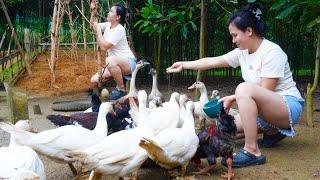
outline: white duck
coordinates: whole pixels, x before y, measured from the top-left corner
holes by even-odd
[[[179,93],[175,92],[173,93],[172,93],[169,101],[162,104],[162,106],[156,108],[150,109],[149,108],[148,115],[148,121],[146,121],[146,126],[152,128],[155,135],[167,128],[174,128],[178,126],[179,122],[180,107],[179,106]]]
[[[150,107],[150,103],[149,104],[149,108],[152,108],[154,108],[154,104],[157,107],[161,105],[164,101],[164,99],[163,94],[159,91],[157,81],[157,73],[155,69],[151,67],[150,72],[152,75],[152,80],[153,78],[152,85],[152,89],[148,97],[149,102],[152,102],[151,107]]]
[[[44,170],[44,166],[41,160],[38,156],[36,152],[29,147],[25,146],[20,146],[15,142],[14,133],[11,133],[11,137],[9,147],[1,147],[0,150],[0,165],[0,179],[27,179],[36,178],[42,180],[46,179],[45,171]],[[19,120],[15,125],[15,127],[26,131],[35,132],[29,120]]]
[[[98,118],[96,126],[92,131],[87,129],[80,126],[68,125],[64,126],[54,129],[43,131],[37,134],[31,133],[20,129],[13,126],[9,124],[3,123],[0,124],[0,127],[4,130],[8,132],[15,132],[15,141],[19,144],[25,145],[30,147],[34,150],[58,162],[68,162],[66,156],[66,151],[84,149],[97,143],[107,136],[107,127],[106,114],[112,110],[112,106],[110,102],[106,102],[101,104],[99,111]]]
[[[200,92],[200,97],[199,101],[195,102],[194,103],[195,108],[194,113],[195,117],[200,123],[200,129],[204,128],[206,124],[206,120],[212,120],[212,118],[208,117],[203,110],[204,105],[209,101],[207,90],[203,82],[197,81],[191,86],[187,89],[193,90],[194,89],[198,89]],[[217,90],[213,90],[212,93],[211,98],[215,98],[218,94],[219,93]]]
[[[184,120],[185,116],[183,115],[186,114],[186,103],[189,99],[186,94],[181,94],[183,95],[180,95],[179,103],[180,109],[180,113],[179,122],[177,127],[180,128],[182,127]]]
[[[218,96],[219,92],[218,90],[213,90],[211,95],[211,99],[220,99],[220,96]],[[228,114],[234,116],[238,115],[239,113],[237,109],[231,108],[230,107]]]
[[[220,99],[220,96],[218,96],[219,92],[218,90],[212,90],[212,93],[210,99]]]
[[[136,68],[135,69],[132,73],[132,77],[130,81],[130,85],[128,94],[125,96],[119,99],[118,101],[121,102],[130,97],[137,97],[138,93],[138,91],[136,87],[136,77],[139,70],[149,64],[150,64],[149,62],[142,60],[140,61],[136,64]]]
[[[191,159],[196,152],[199,142],[199,140],[195,132],[194,123],[194,117],[193,115],[194,105],[192,101],[188,101],[186,106],[187,106],[186,112],[180,115],[184,121],[182,128],[167,128],[151,139],[144,137],[140,142],[140,146],[148,152],[148,156],[158,164],[162,167],[166,169],[173,169],[180,166],[181,168],[181,175],[184,175],[187,167]],[[178,174],[170,174],[175,176]],[[182,106],[181,108],[186,108]]]
[[[93,177],[103,174],[111,175],[119,177],[123,177],[129,175],[136,175],[138,170],[143,162],[148,158],[146,151],[139,146],[140,139],[143,137],[152,138],[153,134],[151,129],[145,126],[145,122],[147,119],[147,111],[146,107],[147,99],[147,95],[145,91],[139,91],[138,95],[139,107],[139,123],[137,127],[133,129],[125,130],[114,133],[110,135],[105,138],[100,142],[84,150],[79,151],[75,151],[69,152],[70,161],[79,161],[89,169],[95,170]]]
[[[206,115],[203,110],[202,111],[204,105],[209,101],[208,96],[207,90],[203,82],[198,81],[194,83],[189,87],[187,88],[190,90],[198,89],[200,92],[200,96],[199,101],[195,102],[194,103],[195,108],[194,113],[195,117],[201,119],[206,118]]]

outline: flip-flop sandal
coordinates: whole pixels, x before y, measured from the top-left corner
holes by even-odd
[[[266,163],[266,157],[262,155],[260,156],[256,156],[253,154],[243,149],[240,149],[239,152],[235,153],[234,152],[233,158],[233,162],[232,167],[235,168],[247,167],[248,166],[257,165]],[[227,166],[225,158],[224,157],[221,161],[221,163],[225,166]]]

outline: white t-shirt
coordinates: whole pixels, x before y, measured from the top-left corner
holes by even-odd
[[[278,82],[275,89],[275,92],[281,95],[290,95],[296,97],[301,98],[300,93],[296,87],[296,84],[293,80],[288,61],[287,55],[283,51],[280,46],[268,40],[264,39],[258,49],[253,53],[249,55],[248,50],[241,50],[237,48],[222,56],[223,60],[224,58],[228,64],[234,68],[241,66],[242,78],[247,82],[259,84],[261,83],[261,78],[279,78]]]
[[[107,22],[103,23],[99,23],[100,27],[103,32],[103,38],[107,41],[114,45],[113,46],[112,48],[108,49],[108,56],[116,56],[126,58],[134,58],[135,60],[135,57],[132,52],[128,44],[126,34],[125,28],[120,24],[119,24],[115,27],[111,29],[111,24],[110,22]]]

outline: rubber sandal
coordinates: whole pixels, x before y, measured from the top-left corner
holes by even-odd
[[[116,100],[126,95],[126,92],[123,91],[116,88],[109,94],[109,100]]]
[[[253,154],[243,149],[240,149],[239,152],[235,153],[234,152],[233,158],[233,162],[232,167],[235,168],[240,168],[249,166],[262,164],[266,163],[266,157],[262,155],[260,156],[256,156]],[[221,161],[221,163],[222,165],[227,166],[227,164],[225,159],[224,157]]]
[[[279,132],[278,133],[271,135],[263,134],[263,138],[262,139],[258,139],[258,144],[260,148],[271,148],[275,146],[277,146],[275,145],[286,137],[286,135],[284,135]]]

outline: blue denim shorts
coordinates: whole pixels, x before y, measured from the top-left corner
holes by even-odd
[[[136,66],[136,62],[137,63],[135,58],[127,58],[130,64],[131,69],[131,73],[135,70]],[[130,75],[126,75],[123,77],[127,80],[131,80],[131,74]]]
[[[292,96],[286,95],[287,96],[283,96],[283,98],[287,106],[289,117],[290,128],[286,129],[279,128],[268,122],[259,117],[258,116],[257,123],[263,130],[267,130],[271,128],[275,128],[279,130],[279,132],[283,134],[284,135],[293,137],[295,134],[295,130],[294,132],[293,126],[299,122],[299,119],[303,111],[304,101],[303,99]]]

